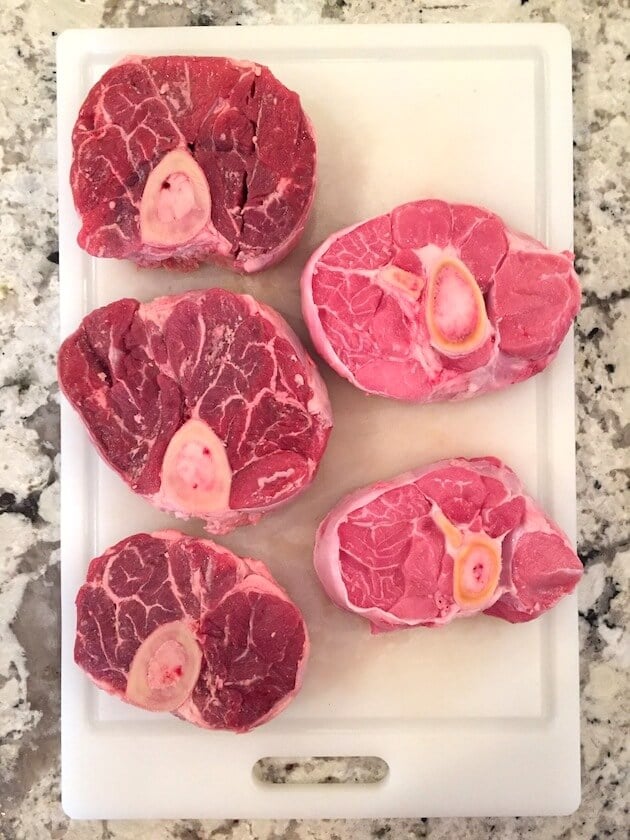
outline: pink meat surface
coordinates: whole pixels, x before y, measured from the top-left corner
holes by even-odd
[[[314,195],[316,152],[313,129],[300,104],[298,95],[284,87],[265,66],[226,58],[169,56],[152,58],[130,57],[108,70],[89,92],[74,126],[71,183],[75,204],[82,222],[78,244],[91,255],[131,260],[140,265],[190,269],[205,261],[218,261],[244,273],[256,272],[281,260],[295,245],[304,228]],[[172,166],[156,169],[171,154]],[[158,171],[157,183],[151,184],[151,172]]]
[[[419,625],[434,626],[481,612],[515,623],[532,620],[554,606],[565,595],[573,591],[582,575],[582,566],[569,541],[526,492],[516,475],[498,459],[489,457],[443,461],[357,491],[337,503],[318,528],[313,564],[327,593],[336,605],[368,619],[375,633]]]
[[[300,689],[309,650],[307,630],[302,615],[261,562],[237,556],[208,540],[190,538],[174,530],[129,536],[90,562],[86,581],[76,596],[77,624],[74,659],[97,686],[124,701],[150,709],[150,704],[138,703],[130,690],[130,673],[142,646],[165,628],[182,625],[201,659],[191,690],[172,713],[203,728],[245,732],[273,718],[284,709]],[[141,678],[148,683],[155,661],[146,668]],[[164,661],[164,648],[157,651]]]
[[[335,371],[364,391],[405,400],[426,402],[466,398],[522,381],[543,370],[555,356],[580,307],[580,291],[571,252],[552,253],[534,239],[509,229],[499,217],[482,208],[433,200],[424,200],[401,205],[389,213],[335,233],[310,257],[302,276],[302,309],[316,349]]]
[[[101,456],[135,492],[160,508],[184,518],[195,516],[204,519],[209,533],[224,533],[239,525],[256,522],[265,512],[292,498],[311,483],[323,455],[333,422],[326,388],[316,368],[292,330],[276,312],[247,296],[214,289],[160,298],[144,305],[133,299],[123,299],[91,312],[60,348],[58,360],[59,383],[65,395],[78,412]]]

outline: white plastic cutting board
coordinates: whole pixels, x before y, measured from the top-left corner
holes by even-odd
[[[58,41],[61,327],[65,337],[91,308],[124,296],[151,297],[215,284],[250,293],[280,309],[300,334],[298,276],[307,256],[330,232],[407,200],[430,196],[486,205],[557,250],[572,247],[571,49],[568,31],[556,25],[438,26],[425,25],[67,31]],[[303,609],[312,635],[312,655],[303,692],[279,718],[248,735],[204,732],[169,716],[155,716],[122,704],[94,688],[73,663],[74,599],[90,558],[130,533],[173,525],[173,521],[133,495],[96,456],[81,425],[65,401],[62,406],[62,793],[65,812],[76,818],[392,817],[396,816],[558,814],[577,808],[580,790],[576,599],[571,596],[541,620],[517,627],[487,617],[459,621],[441,630],[418,630],[372,638],[365,623],[334,608],[319,589],[310,561],[316,525],[339,496],[363,484],[445,456],[494,454],[506,460],[571,537],[575,536],[573,349],[569,335],[555,363],[540,377],[497,394],[453,405],[411,406],[366,396],[324,369],[337,424],[315,485],[297,501],[262,521],[220,540],[236,551],[262,558]],[[75,245],[78,227],[68,183],[71,129],[83,97],[106,68],[127,54],[170,53],[235,56],[268,64],[280,80],[299,92],[316,129],[319,149],[319,187],[312,219],[300,246],[280,267],[254,278],[240,278],[210,267],[187,275],[137,269],[129,263],[92,259]],[[376,785],[264,785],[253,778],[252,767],[261,756],[379,756],[390,765],[387,779]],[[184,529],[201,534],[193,522]]]

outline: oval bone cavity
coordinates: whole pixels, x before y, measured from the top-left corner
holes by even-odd
[[[224,444],[207,423],[199,419],[190,419],[178,430],[169,443],[163,460],[161,480],[161,491],[163,495],[174,508],[188,511],[193,514],[202,514],[228,510],[229,503],[232,474]]]
[[[142,642],[133,659],[128,676],[125,698],[128,702],[151,711],[174,711],[184,703],[191,693],[199,677],[202,658],[201,648],[193,635],[184,622],[176,621],[160,626]]]
[[[469,354],[480,347],[488,337],[488,320],[483,295],[474,277],[459,260],[446,260],[440,264],[432,275],[429,282],[426,317],[431,343],[435,349],[448,356],[457,356]]]
[[[184,243],[190,240],[200,232],[209,219],[211,202],[208,183],[202,170],[190,153],[182,149],[177,149],[168,153],[150,173],[143,192],[140,209],[140,232],[142,240],[147,244],[166,247]]]
[[[464,532],[449,520],[440,509],[433,509],[432,517],[444,536],[446,549],[454,558],[453,583],[453,598],[463,610],[479,610],[490,603],[498,585],[502,565],[500,544],[480,532]]]
[[[500,547],[492,540],[481,534],[476,534],[466,541],[462,549],[455,557],[453,580],[453,593],[455,601],[465,610],[479,610],[489,605],[498,584],[501,570],[501,554]]]

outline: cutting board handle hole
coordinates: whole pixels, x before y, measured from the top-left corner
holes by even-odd
[[[376,784],[383,781],[389,773],[389,765],[378,756],[325,756],[303,757],[279,757],[272,756],[259,759],[252,767],[253,777],[260,783],[276,785],[289,784]]]

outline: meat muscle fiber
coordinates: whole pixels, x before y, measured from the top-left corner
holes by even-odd
[[[58,357],[59,385],[79,414],[100,454],[132,489],[159,508],[184,518],[204,518],[209,533],[224,533],[237,526],[256,522],[265,512],[294,497],[312,481],[327,444],[333,420],[326,388],[315,366],[288,324],[274,311],[251,298],[218,288],[165,297],[143,304],[134,299],[123,299],[91,312],[61,346]]]
[[[122,700],[150,711],[168,711],[200,727],[244,732],[267,721],[282,711],[300,689],[310,645],[301,613],[260,561],[239,557],[208,540],[191,538],[173,530],[127,537],[90,562],[86,580],[76,596],[77,626],[74,659],[97,686]]]
[[[445,460],[359,490],[342,499],[329,513],[318,529],[314,553],[315,569],[329,597],[341,608],[357,613],[370,621],[374,633],[419,625],[434,626],[482,612],[516,623],[535,619],[575,588],[582,574],[582,565],[565,535],[527,494],[515,473],[495,457]]]
[[[302,275],[302,308],[314,345],[335,371],[366,392],[405,400],[427,402],[470,397],[522,381],[543,370],[555,356],[580,306],[580,292],[571,252],[552,253],[540,243],[507,227],[498,216],[482,208],[433,200],[406,203],[388,213],[331,235],[313,254]]]
[[[71,185],[76,208],[82,220],[77,243],[91,255],[132,260],[139,265],[189,269],[205,261],[216,261],[246,273],[259,271],[279,261],[294,247],[305,226],[314,195],[316,150],[312,125],[302,109],[298,95],[281,84],[266,67],[251,62],[211,57],[162,56],[153,58],[130,57],[108,70],[90,91],[81,108],[72,135],[73,154]]]

